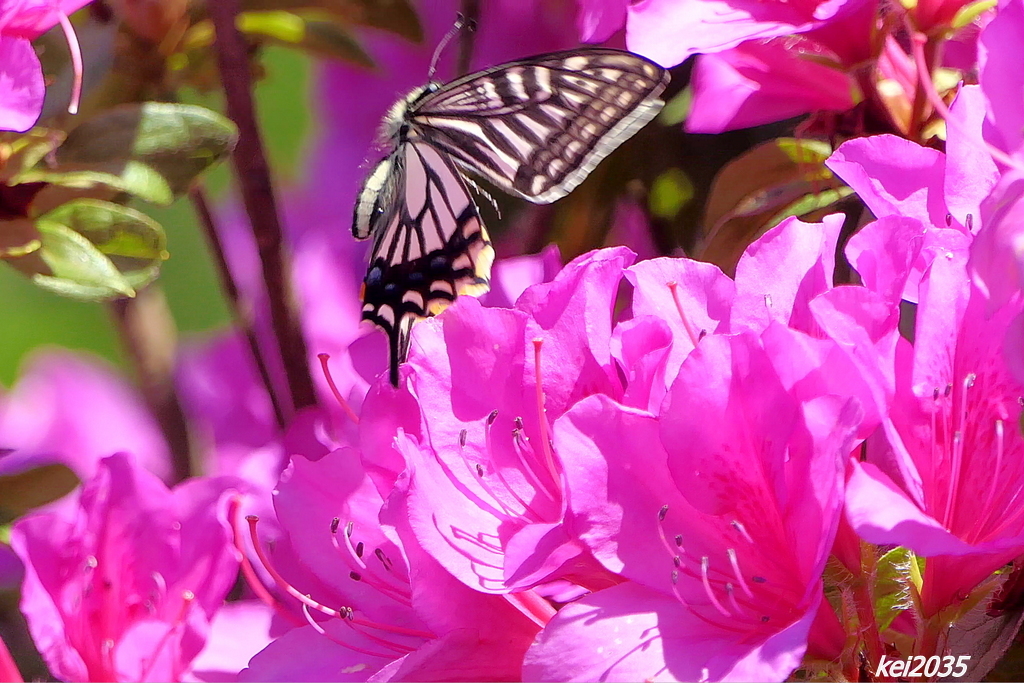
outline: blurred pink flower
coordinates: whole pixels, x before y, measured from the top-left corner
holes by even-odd
[[[927,34],[931,34],[950,30],[957,13],[966,6],[973,4],[972,0],[920,0],[908,6],[908,14],[911,19],[913,27],[917,30]]]
[[[847,111],[862,98],[853,70],[871,59],[871,37],[875,27],[877,6],[875,2],[858,2],[850,5],[843,13],[805,32],[745,41],[731,49],[709,52],[698,57],[693,72],[694,99],[685,126],[688,132],[714,133],[773,122],[816,111]]]
[[[606,41],[615,33],[625,26],[629,4],[628,0],[578,0],[577,26],[581,43],[602,43]]]
[[[629,581],[588,595],[562,608],[541,633],[525,658],[524,677],[530,680],[785,680],[801,661],[810,627],[822,599],[821,576],[842,510],[843,462],[859,418],[855,402],[827,395],[802,402],[786,391],[775,368],[800,347],[776,348],[772,359],[752,331],[733,335],[710,335],[687,357],[658,415],[624,407],[604,396],[587,397],[554,423],[555,447],[563,459],[569,495],[568,522],[606,567]]]
[[[238,564],[225,517],[226,499],[233,479],[193,479],[170,491],[151,474],[136,466],[128,455],[118,454],[102,460],[95,474],[74,498],[19,520],[12,528],[12,546],[26,565],[21,605],[35,642],[55,677],[70,681],[181,681],[206,640],[211,620],[235,580]]]
[[[168,482],[172,475],[168,449],[158,425],[139,395],[110,368],[92,359],[70,352],[50,352],[35,354],[27,363],[13,389],[0,400],[0,446],[11,451],[5,455],[0,452],[0,473],[13,473],[44,464],[59,463],[67,465],[83,480],[90,479],[96,472],[100,459],[121,451],[133,453],[139,464]]]
[[[1020,0],[1006,0],[1001,3],[994,17],[983,30],[979,38],[979,51],[978,58],[979,82],[986,101],[986,118],[990,126],[985,131],[988,140],[1004,151],[1012,154],[1020,152],[1024,143],[1024,104],[1020,98],[1024,88],[1024,76],[1018,68],[1019,62],[1015,60],[1024,36],[1024,3]]]
[[[57,24],[61,25],[67,38],[75,71],[75,84],[69,111],[75,114],[80,96],[82,67],[80,49],[68,16],[92,0],[6,0],[0,10],[0,130],[26,131],[34,125],[41,113],[45,92],[45,85],[40,62],[30,42]]]
[[[685,122],[685,130],[692,133],[717,133],[769,123],[816,111],[846,111],[856,103],[857,91],[856,84],[835,56],[806,36],[794,36],[765,41],[748,41],[733,49],[699,56],[692,76],[693,96],[691,111]]]
[[[680,63],[691,55],[722,52],[749,40],[760,40],[804,33],[838,20],[860,9],[871,0],[689,0],[643,0],[628,7],[627,44],[630,49],[668,68]]]

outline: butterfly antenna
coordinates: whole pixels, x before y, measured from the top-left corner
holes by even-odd
[[[444,49],[451,40],[464,28],[470,31],[475,30],[476,22],[471,19],[467,21],[466,17],[461,13],[457,13],[457,17],[453,26],[444,36],[439,43],[433,54],[427,76],[428,81],[432,81],[437,65],[438,61]]]

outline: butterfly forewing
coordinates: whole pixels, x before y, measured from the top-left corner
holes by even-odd
[[[479,294],[488,288],[493,253],[487,234],[466,184],[452,163],[438,150],[425,143],[407,142],[395,152],[389,178],[396,183],[396,209],[390,212],[389,223],[374,227],[374,241],[363,293],[363,318],[383,328],[389,337],[391,350],[391,381],[397,385],[398,364],[404,361],[408,349],[410,325],[417,319],[438,313],[460,294]]]
[[[373,238],[369,269],[364,282],[363,317],[387,331],[390,343],[390,380],[398,386],[398,367],[408,352],[411,325],[416,319],[437,313],[461,294],[480,294],[488,289],[493,252],[477,208],[459,169],[480,177],[509,192],[539,203],[553,202],[575,188],[602,158],[654,117],[663,104],[658,97],[668,82],[668,73],[651,62],[627,52],[598,48],[536,56],[478,72],[444,85],[432,83],[411,93],[392,108],[384,129],[396,149],[373,170],[362,189],[354,212],[353,233],[358,239]]]
[[[554,201],[575,188],[604,157],[657,114],[663,104],[657,97],[668,82],[667,72],[651,62],[630,53],[600,48],[551,54],[498,67],[457,80],[423,99],[416,105],[409,119],[416,134],[449,154],[464,169],[481,176],[502,189],[540,204]]]

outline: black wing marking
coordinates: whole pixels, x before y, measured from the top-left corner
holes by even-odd
[[[495,67],[454,81],[420,100],[409,114],[412,132],[451,156],[459,166],[509,192],[537,203],[551,203],[574,189],[604,157],[653,118],[664,104],[658,97],[669,81],[668,73],[658,65],[631,53],[602,47],[542,55]]]
[[[381,214],[388,222],[369,220],[369,232],[374,238],[369,267],[363,286],[363,319],[373,322],[388,334],[390,347],[390,381],[398,386],[398,368],[407,356],[412,324],[418,319],[439,313],[461,294],[480,295],[489,288],[493,251],[477,208],[462,177],[444,153],[423,142],[410,141],[402,144],[389,158],[388,177],[382,181],[396,188],[394,206]]]

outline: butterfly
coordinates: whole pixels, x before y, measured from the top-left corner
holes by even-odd
[[[537,204],[554,202],[576,188],[602,159],[651,120],[665,103],[658,97],[670,80],[667,71],[651,61],[629,52],[607,48],[585,48],[530,57],[478,71],[448,83],[428,82],[395,104],[381,126],[392,151],[374,167],[363,186],[354,209],[353,234],[357,239],[373,239],[362,295],[362,317],[383,329],[389,337],[390,382],[398,387],[400,365],[407,356],[413,322],[438,313],[463,294],[478,296],[488,290],[494,253],[465,173]]]

